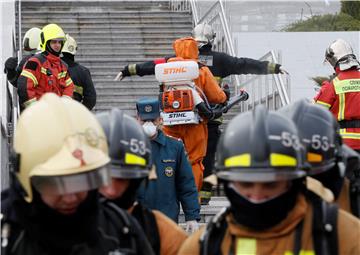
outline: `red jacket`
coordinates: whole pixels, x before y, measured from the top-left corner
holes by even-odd
[[[341,71],[337,70],[337,76],[331,81],[325,81],[322,86],[321,89],[314,99],[316,103],[320,104],[328,108],[333,114],[338,121],[359,120],[360,122],[360,112],[359,108],[360,104],[360,71],[356,69],[349,69],[351,70]],[[340,133],[346,144],[354,149],[360,149],[360,128],[341,128]]]
[[[25,65],[21,73],[18,81],[19,97],[20,104],[25,107],[26,107],[40,98],[44,94],[48,92],[54,93],[60,96],[65,96],[72,97],[73,95],[74,85],[70,77],[66,63],[56,56],[46,52],[37,54],[30,58]]]

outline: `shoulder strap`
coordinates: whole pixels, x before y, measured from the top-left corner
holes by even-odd
[[[38,59],[39,59],[40,63],[44,63],[46,61],[46,57],[41,53],[39,53],[32,56]]]
[[[352,177],[353,178],[350,178],[349,196],[350,198],[350,206],[352,214],[359,218],[360,218],[360,173],[354,173]]]
[[[223,208],[218,214],[214,216],[208,224],[205,230],[201,236],[200,239],[200,255],[220,255],[221,253],[221,244],[225,234],[227,227],[226,216],[228,213],[228,208]]]
[[[156,254],[160,254],[160,242],[161,242],[158,228],[155,216],[153,212],[149,209],[141,205],[142,204],[137,204],[134,208],[132,214],[138,221],[144,231],[147,238],[155,253]]]
[[[322,255],[338,255],[338,236],[337,225],[338,207],[336,204],[328,203],[324,201],[319,198],[315,199],[312,199],[313,209],[313,234],[314,246],[315,254]]]

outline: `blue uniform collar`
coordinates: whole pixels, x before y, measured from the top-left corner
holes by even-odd
[[[158,132],[157,137],[152,141],[154,141],[164,146],[166,143],[166,137],[162,131],[160,130],[158,130]]]

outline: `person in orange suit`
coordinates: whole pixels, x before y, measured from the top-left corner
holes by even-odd
[[[189,160],[191,164],[196,186],[197,186],[199,192],[202,185],[204,167],[202,161],[206,154],[208,130],[207,129],[207,120],[203,117],[203,121],[198,124],[192,124],[169,126],[164,126],[163,131],[167,134],[174,137],[179,138],[183,141],[189,156]],[[199,77],[193,81],[203,91],[209,103],[218,104],[223,103],[227,100],[227,96],[218,85],[216,80],[210,71],[209,68],[203,65],[199,64]],[[176,40],[173,45],[176,57],[168,59],[167,62],[190,60],[198,61],[198,48],[197,43],[192,37],[187,37]]]

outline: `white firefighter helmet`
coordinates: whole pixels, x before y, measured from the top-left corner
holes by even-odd
[[[201,23],[194,27],[194,28],[192,31],[192,37],[198,42],[199,46],[200,47],[201,47],[207,44],[213,44],[216,35],[211,26],[205,23]]]
[[[23,49],[26,51],[33,51],[38,49],[40,42],[40,37],[41,29],[37,27],[32,27],[34,28],[30,28],[25,34],[23,40]]]
[[[73,55],[76,55],[77,47],[77,43],[75,39],[68,34],[66,34],[66,40],[62,50],[63,54],[64,52],[69,53]]]
[[[20,116],[18,121],[14,139],[14,149],[19,156],[18,167],[15,171],[19,182],[26,193],[23,198],[30,203],[33,197],[32,185],[40,193],[44,192],[58,194],[64,194],[95,189],[106,184],[110,181],[109,172],[105,167],[109,161],[107,144],[104,132],[94,115],[81,104],[74,100],[59,97],[51,92],[43,96],[40,100],[25,110]]]
[[[358,62],[351,46],[349,43],[342,39],[338,39],[334,41],[328,46],[328,47],[325,52],[325,61],[329,62],[334,68],[338,66],[339,66],[340,70],[346,70],[359,65],[359,62]]]

